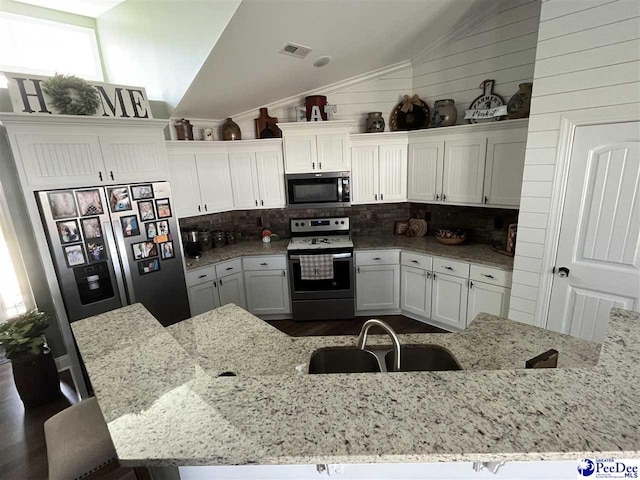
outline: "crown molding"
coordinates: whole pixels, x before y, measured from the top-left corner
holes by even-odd
[[[93,126],[116,127],[128,126],[142,128],[164,128],[170,122],[166,119],[117,118],[98,116],[68,115],[52,115],[21,113],[14,113],[2,112],[0,115],[0,122],[4,125],[31,125],[44,124],[52,126],[61,126],[65,125],[74,126]]]

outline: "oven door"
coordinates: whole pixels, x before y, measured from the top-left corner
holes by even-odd
[[[287,206],[292,207],[306,208],[313,207],[325,207],[329,208],[334,207],[348,206],[348,192],[343,192],[343,180],[349,173],[339,172],[333,172],[329,173],[305,174],[294,174],[286,175],[287,197]]]
[[[333,253],[334,278],[325,280],[304,280],[301,278],[300,255],[296,254],[289,255],[289,265],[291,292],[292,300],[328,299],[347,298],[353,298],[354,290],[353,258],[351,252]]]

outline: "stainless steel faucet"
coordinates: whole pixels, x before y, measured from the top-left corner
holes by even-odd
[[[400,343],[396,333],[388,324],[378,319],[368,319],[363,325],[358,340],[357,347],[360,349],[365,350],[368,332],[371,327],[376,326],[380,327],[386,331],[392,339],[394,355],[393,356],[393,371],[400,371]]]

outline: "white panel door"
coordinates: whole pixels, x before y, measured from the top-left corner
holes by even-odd
[[[351,149],[351,160],[352,164],[351,181],[351,203],[356,204],[361,204],[374,203],[379,201],[379,180],[378,157],[378,146],[358,146]]]
[[[510,290],[509,288],[488,284],[481,282],[469,281],[469,288],[467,314],[467,323],[470,323],[478,314],[483,312],[498,316],[506,317],[508,313]]]
[[[177,154],[173,153],[168,155],[171,187],[175,211],[174,214],[179,218],[202,214],[203,209],[201,201],[199,180],[196,164],[195,155],[191,154]]]
[[[317,161],[316,135],[292,135],[284,137],[284,147],[285,169],[286,173],[301,173],[310,172],[318,170]]]
[[[164,139],[161,135],[155,134],[153,135],[100,135],[99,139],[107,173],[107,182],[116,183],[158,181],[168,179],[168,171]]]
[[[430,318],[431,308],[432,282],[431,277],[431,272],[422,269],[405,266],[401,266],[401,309],[405,311],[426,319]]]
[[[201,314],[219,307],[220,303],[218,295],[217,283],[214,281],[210,281],[189,287],[188,292],[191,316],[195,316]]]
[[[383,145],[379,147],[379,180],[380,200],[384,202],[407,202],[407,145]]]
[[[229,164],[232,184],[234,209],[250,209],[258,207],[258,198],[259,192],[256,167],[255,162],[255,153],[229,153]]]
[[[445,149],[443,183],[443,200],[447,202],[468,203],[482,203],[487,139],[482,137],[475,139],[445,141]]]
[[[444,164],[444,141],[409,145],[408,162],[408,199],[418,201],[435,201],[439,200],[442,193],[442,180]]]
[[[247,307],[250,312],[256,315],[287,314],[291,312],[290,304],[289,285],[285,270],[270,270],[266,271],[248,271],[244,273],[247,299]]]
[[[349,134],[319,134],[316,136],[317,148],[317,156],[318,168],[323,171],[350,171],[349,150]]]
[[[468,280],[466,279],[438,273],[433,273],[433,285],[432,298],[431,319],[458,329],[462,329],[466,328],[467,312]]]
[[[488,141],[484,185],[484,203],[491,205],[519,206],[520,202],[526,145],[526,131],[497,134],[490,136]]]
[[[218,280],[218,290],[220,302],[220,305],[225,305],[231,303],[233,303],[243,308],[246,308],[245,291],[243,274],[240,272],[225,277]]]
[[[256,166],[258,183],[259,201],[259,207],[272,208],[284,207],[286,203],[285,192],[285,188],[284,171],[282,154],[279,150],[269,152],[256,152]]]
[[[231,182],[231,177],[227,153],[199,153],[195,155],[202,203],[201,208],[204,213],[212,213],[226,211],[233,209],[233,198]]]
[[[375,310],[399,310],[400,271],[400,265],[378,265],[374,266],[366,266],[356,267],[356,310],[362,311]]]
[[[87,135],[17,134],[16,138],[28,184],[35,187],[50,187],[89,186],[101,184],[107,180],[107,175],[103,160],[98,136]]]
[[[556,275],[554,276],[547,328],[600,343],[606,333],[610,309],[615,306],[640,312],[640,121],[618,124],[577,127],[574,135],[556,262]]]

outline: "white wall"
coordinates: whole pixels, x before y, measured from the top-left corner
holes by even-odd
[[[541,282],[552,273],[541,271],[543,253],[546,244],[555,240],[547,237],[550,202],[553,185],[561,119],[563,114],[576,111],[591,114],[595,120],[607,112],[640,116],[640,4],[635,0],[585,0],[581,1],[547,0],[542,3],[536,58],[533,95],[524,172],[518,235],[509,318],[542,326],[546,325],[539,293]]]
[[[455,100],[458,110],[458,124],[468,123],[464,119],[464,110],[483,92],[478,86],[486,79],[496,80],[494,91],[506,101],[517,91],[520,83],[531,81],[533,77],[540,9],[540,0],[513,0],[507,7],[503,7],[489,20],[482,23],[443,48],[432,48],[420,58],[413,61],[413,90],[431,106],[436,100],[450,98]]]

